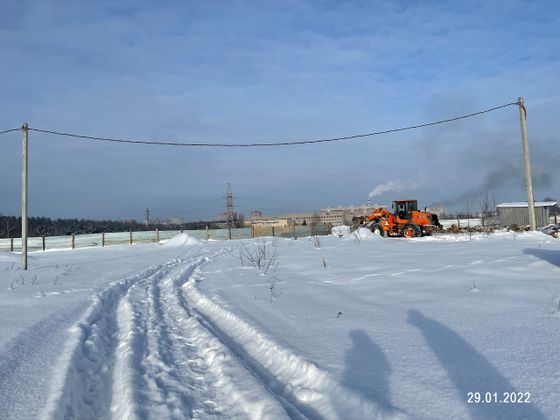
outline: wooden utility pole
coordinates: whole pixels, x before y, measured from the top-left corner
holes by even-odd
[[[22,128],[22,237],[21,253],[22,255],[22,270],[27,270],[27,247],[28,243],[27,239],[28,229],[27,210],[28,188],[28,123],[23,123]]]
[[[536,220],[534,199],[532,181],[531,168],[527,135],[526,118],[527,114],[523,97],[519,97],[518,100],[520,116],[522,142],[524,158],[525,172],[525,177],[528,200],[528,206],[530,230],[536,230]]]

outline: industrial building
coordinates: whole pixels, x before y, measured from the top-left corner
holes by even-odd
[[[339,206],[332,208],[324,208],[319,211],[304,213],[293,213],[281,215],[252,217],[251,221],[253,225],[269,225],[274,221],[279,221],[283,224],[290,225],[294,225],[329,224],[333,226],[346,225],[351,225],[353,217],[367,216],[375,209],[383,206],[376,204],[369,204],[357,206]]]
[[[511,202],[509,203],[504,203],[497,205],[497,212],[499,224],[502,226],[509,226],[516,225],[520,227],[529,225],[529,221],[528,202]],[[553,206],[558,202],[535,202],[535,207],[536,223],[537,227],[542,227],[549,224],[549,208]]]

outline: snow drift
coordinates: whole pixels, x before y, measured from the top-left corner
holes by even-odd
[[[194,237],[185,233],[183,233],[175,236],[170,239],[163,244],[163,246],[170,247],[196,246],[203,244],[201,241]]]

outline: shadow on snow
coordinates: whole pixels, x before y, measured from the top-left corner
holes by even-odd
[[[345,370],[342,381],[346,386],[361,394],[365,399],[376,401],[386,408],[391,407],[389,387],[389,377],[391,372],[391,368],[381,348],[375,344],[363,330],[354,330],[349,333],[352,343],[352,347],[345,353]]]
[[[526,254],[531,255],[546,261],[560,268],[560,251],[553,250],[539,249],[529,248],[527,249],[523,249],[523,253]]]
[[[531,403],[503,404],[495,403],[467,403],[467,392],[480,392],[483,399],[486,392],[497,393],[499,400],[505,392],[513,392],[517,391],[511,383],[481,354],[458,334],[444,325],[432,319],[426,317],[417,310],[409,310],[408,315],[408,322],[419,329],[422,333],[427,343],[435,354],[456,388],[460,398],[464,401],[473,419],[544,419],[543,414]]]

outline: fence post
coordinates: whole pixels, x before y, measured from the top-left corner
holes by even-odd
[[[42,236],[42,250],[45,251],[46,249],[45,236]]]
[[[132,235],[132,231],[129,231],[129,245],[132,245],[132,240],[133,242]]]
[[[160,240],[159,228],[156,228],[156,240],[159,244]]]
[[[251,228],[251,233],[253,239],[255,236],[255,232],[254,225],[252,225]]]
[[[14,250],[14,238],[10,238],[10,251],[13,252]]]
[[[275,234],[275,228],[276,227],[272,226],[272,235],[274,238]]]
[[[207,224],[206,229],[206,240],[209,240],[209,227]]]
[[[75,247],[75,235],[73,232],[71,242],[72,242],[71,246],[73,250]]]
[[[232,230],[231,226],[228,226],[228,233],[229,231],[228,236],[230,241],[232,238],[232,233],[231,229]]]
[[[101,246],[104,247],[105,245],[105,232],[102,232],[102,237]]]
[[[184,233],[184,228],[185,227],[181,226],[181,233]]]

